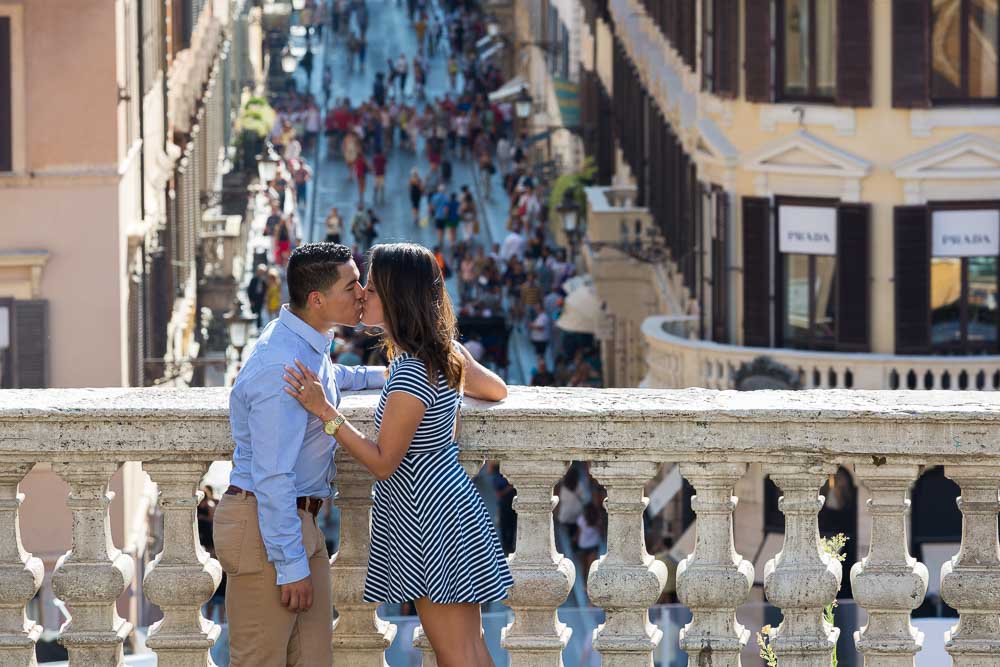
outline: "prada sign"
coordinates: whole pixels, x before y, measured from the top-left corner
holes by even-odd
[[[938,257],[960,257],[993,256],[1000,254],[1000,211],[995,210],[933,211],[932,220],[932,255]]]
[[[779,251],[783,253],[818,255],[836,255],[837,241],[837,209],[832,207],[792,206],[780,206],[778,220],[779,242]]]

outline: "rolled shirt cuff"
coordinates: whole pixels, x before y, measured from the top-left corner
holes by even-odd
[[[311,573],[308,559],[304,556],[293,560],[282,562],[274,562],[275,567],[277,574],[277,585],[282,585],[296,582],[308,578]]]

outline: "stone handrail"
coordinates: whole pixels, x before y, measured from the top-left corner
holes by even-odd
[[[723,344],[674,335],[670,316],[653,316],[643,322],[642,331],[647,347],[648,373],[641,386],[663,388],[707,387],[717,389],[733,389],[735,376],[741,365],[761,356],[767,356],[797,373],[804,388],[831,389],[839,388],[873,390],[884,389],[913,389],[917,390],[966,389],[989,391],[1000,390],[1000,356],[992,355],[946,356],[913,356],[863,353],[829,352],[780,348],[759,348]]]
[[[784,667],[827,665],[839,631],[822,621],[822,608],[834,598],[843,574],[839,563],[822,552],[818,535],[819,489],[838,465],[850,465],[871,493],[872,534],[868,556],[851,570],[855,599],[869,611],[869,623],[854,638],[868,665],[911,666],[923,638],[909,623],[909,612],[924,600],[928,570],[909,555],[906,534],[909,487],[923,466],[938,465],[961,487],[962,543],[959,553],[942,568],[941,597],[961,614],[945,645],[957,665],[983,667],[1000,663],[1000,543],[996,534],[1000,475],[1000,396],[982,393],[841,391],[745,392],[638,390],[534,389],[517,387],[503,404],[469,403],[463,410],[461,459],[473,470],[485,459],[501,461],[503,472],[517,491],[518,535],[510,562],[515,581],[508,602],[515,615],[502,640],[514,667],[558,665],[570,633],[555,614],[574,584],[574,566],[554,548],[551,492],[571,460],[590,460],[592,475],[607,488],[608,551],[587,573],[591,600],[606,611],[606,622],[595,631],[594,645],[609,666],[650,665],[661,634],[646,616],[666,582],[667,570],[646,552],[643,540],[644,485],[664,462],[675,463],[695,489],[696,547],[677,569],[677,595],[694,612],[679,641],[693,663],[735,667],[751,632],[736,621],[735,610],[747,598],[755,573],[733,544],[734,487],[752,463],[760,463],[784,494],[779,506],[786,519],[783,550],[764,566],[764,590],[785,618],[771,641]],[[60,633],[73,666],[119,666],[123,641],[132,628],[114,613],[114,604],[132,576],[132,559],[112,547],[108,521],[107,481],[123,461],[139,461],[158,485],[164,520],[163,549],[143,578],[146,595],[163,609],[164,619],[152,628],[147,643],[166,667],[210,666],[209,650],[220,630],[199,612],[220,581],[220,567],[198,545],[196,525],[199,480],[211,462],[231,456],[226,389],[62,389],[0,391],[0,665],[31,666],[39,629],[24,613],[42,580],[41,562],[24,551],[18,533],[19,482],[36,462],[49,462],[70,486],[73,547],[57,564],[52,585],[73,616]],[[335,665],[381,666],[396,628],[377,617],[362,595],[373,478],[350,459],[338,455],[337,502],[342,508],[340,551],[331,559],[334,603],[339,613],[333,632]],[[343,409],[361,429],[371,433],[375,395],[356,395],[346,398]]]

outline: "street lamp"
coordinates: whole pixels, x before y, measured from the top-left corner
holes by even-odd
[[[564,192],[562,200],[556,210],[560,217],[562,222],[562,227],[567,239],[569,246],[571,264],[575,264],[575,248],[577,237],[579,233],[579,209],[573,191],[568,189]]]
[[[500,33],[500,25],[494,18],[487,23],[487,34],[491,37],[497,37]]]
[[[298,65],[298,60],[291,52],[287,44],[281,52],[281,66],[283,73],[290,74],[294,73]]]
[[[255,322],[256,318],[244,315],[242,311],[242,304],[236,299],[233,304],[232,310],[224,316],[228,327],[229,339],[230,343],[236,351],[236,371],[240,369],[242,361],[242,354],[244,347],[248,344],[250,325]]]
[[[532,98],[528,92],[526,87],[522,87],[518,96],[515,100],[515,113],[518,118],[524,120],[530,117],[532,112],[533,104]]]
[[[272,159],[268,153],[260,157],[258,164],[258,172],[262,183],[265,184],[269,183],[276,178],[278,166],[278,162]]]

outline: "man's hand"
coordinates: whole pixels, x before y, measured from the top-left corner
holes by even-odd
[[[302,580],[286,584],[280,585],[282,605],[286,607],[293,612],[304,612],[310,610],[313,600],[313,589],[310,577],[308,577]]]

